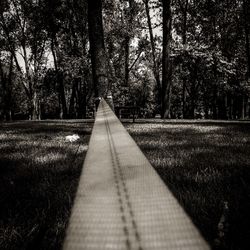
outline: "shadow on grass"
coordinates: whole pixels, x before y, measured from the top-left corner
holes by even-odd
[[[134,124],[126,125],[129,131],[163,180],[168,186],[213,248],[214,249],[249,249],[250,241],[249,234],[250,212],[250,124],[230,124],[228,123],[202,124],[170,123],[172,124]]]
[[[0,249],[33,249],[61,249],[62,244],[70,212],[77,186],[87,148],[88,141],[91,133],[92,124],[80,123],[66,123],[65,126],[62,122],[58,123],[25,122],[16,124],[0,124],[0,148],[1,152],[0,163]],[[76,142],[66,142],[64,136],[75,133],[80,134],[80,140]]]

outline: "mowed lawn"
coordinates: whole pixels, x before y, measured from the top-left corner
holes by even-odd
[[[180,122],[176,121],[166,123],[151,121],[130,124],[124,124],[128,130],[162,178],[174,194],[214,249],[249,249],[250,239],[250,124],[246,123],[211,122]],[[88,146],[88,142],[93,124],[80,121],[45,121],[43,122],[27,122],[5,123],[0,124],[0,249],[29,249],[56,249],[61,248],[82,165]],[[81,138],[74,142],[66,141],[66,135],[78,134]]]
[[[250,245],[250,128],[250,124],[244,123],[210,122],[180,122],[179,121],[166,123],[144,123],[126,124],[126,127],[161,177],[168,186],[185,209],[204,236],[214,249],[249,249]]]
[[[41,249],[52,250],[61,249],[66,227],[83,162],[87,149],[93,123],[88,123],[80,121],[48,121],[44,122],[26,122],[0,123],[0,250]],[[74,142],[66,141],[66,136],[74,134],[78,134],[80,139]]]

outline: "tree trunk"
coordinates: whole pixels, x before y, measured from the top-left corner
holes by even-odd
[[[104,33],[103,29],[102,10],[102,0],[88,0],[88,18],[89,34],[90,48],[92,69],[94,92],[95,97],[105,97],[110,89],[108,77],[108,73],[107,58],[104,43]]]
[[[186,78],[183,79],[182,90],[182,116],[185,120],[186,116]]]
[[[218,118],[217,109],[217,101],[218,99],[217,94],[218,90],[217,92],[217,86],[214,86],[213,91],[213,119],[217,119]]]
[[[245,1],[247,0],[243,0],[243,4],[244,18],[244,23],[245,39],[246,40],[245,44],[246,50],[247,66],[247,76],[246,76],[249,80],[250,76],[250,50],[249,31],[249,22],[250,20],[248,11],[249,11],[248,7],[250,7],[248,2]]]
[[[184,48],[185,48],[187,41],[187,35],[186,37],[187,31],[187,13],[189,0],[185,0],[185,7],[181,6],[183,17],[182,37],[182,43]],[[186,91],[187,79],[185,78],[183,79],[182,90],[182,117],[185,118],[186,118]]]
[[[7,120],[6,113],[6,91],[7,93],[6,88],[7,82],[6,73],[4,71],[3,66],[1,62],[1,57],[0,59],[0,83],[2,88],[2,92],[1,95],[2,93],[3,103],[3,119],[6,120]]]
[[[249,31],[249,27],[250,17],[249,10],[250,4],[249,6],[249,1],[243,0],[244,21],[245,41],[246,52],[247,64],[247,69],[246,78],[247,80],[250,79],[250,50]],[[249,105],[248,97],[247,96],[245,97],[243,97],[243,107],[242,114],[243,120],[245,117],[245,113],[244,115],[245,111],[248,118],[250,114],[249,113],[250,108]],[[245,109],[245,101],[246,103],[246,111]],[[246,98],[246,100],[244,99]]]
[[[124,69],[124,85],[126,88],[129,84],[129,75],[130,71],[129,66],[130,46],[130,44],[131,38],[129,33],[127,33],[127,34],[124,41],[125,58]],[[126,19],[127,32],[131,32],[130,31],[133,27],[133,22],[135,13],[134,12],[134,8],[135,2],[134,0],[130,0],[128,1],[129,5],[128,10],[128,15]]]
[[[130,38],[131,37],[127,36],[124,41],[125,58],[123,59],[125,59],[124,66],[124,86],[127,87],[129,83],[129,63],[130,47]]]
[[[66,97],[65,95],[64,84],[63,72],[59,71],[58,72],[57,77],[59,93],[59,97],[61,106],[62,114],[61,113],[60,118],[66,119],[67,117],[68,119],[68,111]]]
[[[51,38],[51,50],[54,62],[54,66],[56,73],[56,80],[58,87],[58,93],[59,111],[60,114],[59,115],[61,119],[65,119],[68,118],[68,111],[65,93],[64,85],[63,72],[61,72],[59,67],[58,64],[57,55],[56,51],[58,50],[58,46],[57,41],[54,34],[54,37]]]
[[[181,9],[183,9],[183,23],[182,38],[182,42],[184,46],[186,45],[187,35],[186,37],[187,31],[187,16],[188,6],[189,0],[185,0],[185,6]]]
[[[5,121],[13,120],[12,119],[12,112],[11,108],[12,104],[12,84],[13,66],[13,57],[11,54],[10,58],[10,62],[9,66],[8,71],[4,72],[3,66],[0,59],[0,80],[2,87],[3,106],[3,117]]]
[[[171,0],[162,0],[163,8],[163,43],[162,64],[162,102],[161,117],[165,119],[166,118],[170,118],[171,98],[171,71],[170,52],[171,30]]]
[[[156,103],[157,101],[157,105],[160,109],[161,103],[161,83],[160,79],[159,68],[157,64],[156,55],[155,44],[154,37],[151,20],[149,6],[149,0],[144,0],[144,3],[146,12],[147,20],[149,31],[151,48],[152,50],[153,68],[154,77],[156,82],[157,92]]]
[[[8,119],[8,120],[12,120],[12,84],[13,68],[13,55],[11,55],[10,62],[9,72],[8,77],[7,96],[7,97],[6,104],[7,102],[6,112]]]
[[[30,97],[30,120],[39,120],[40,118],[40,113],[39,102],[37,93],[36,89],[33,89],[33,90]]]
[[[245,118],[245,95],[243,95],[242,98],[242,106],[241,115],[241,119],[244,120]]]
[[[77,118],[80,119],[85,119],[86,117],[86,113],[87,99],[87,95],[86,91],[87,91],[86,87],[86,83],[83,78],[82,80],[81,78],[79,79],[78,80],[77,100],[78,103],[77,108]]]
[[[226,92],[224,99],[225,113],[225,119],[227,119],[228,121],[229,117],[229,103],[228,98],[229,100],[228,95]]]
[[[233,104],[232,101],[233,103],[233,96],[230,94],[229,93],[228,100],[228,106],[229,104],[228,111],[228,118],[229,120],[233,119],[233,106],[232,108]]]
[[[78,88],[77,83],[78,85],[77,79],[73,79],[72,89],[71,98],[70,96],[69,112],[69,118],[74,119],[72,118],[76,118],[75,113],[76,115],[76,98],[77,86]]]
[[[31,112],[30,117],[31,115],[31,120],[40,120],[40,105],[38,93],[37,86],[38,79],[37,74],[37,70],[35,62],[34,64],[34,73],[33,77],[29,76],[30,77],[26,77],[29,79],[30,93],[30,98],[31,96],[30,102],[31,108]],[[34,61],[36,61],[35,58]]]

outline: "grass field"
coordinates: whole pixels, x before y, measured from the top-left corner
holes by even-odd
[[[23,249],[30,250],[38,249],[55,250],[60,249],[64,236],[66,225],[68,220],[82,165],[87,149],[87,147],[93,123],[52,121],[50,122],[30,122],[4,123],[0,124],[0,250],[19,250]],[[64,136],[78,134],[81,138],[74,142],[66,141]]]
[[[212,123],[195,123],[189,122],[187,123],[174,121],[170,123],[144,123],[126,124],[126,128],[138,144],[164,181],[169,187],[211,245],[215,249],[249,249],[250,243],[250,149],[250,124],[238,123],[224,123],[220,122]]]
[[[128,130],[162,178],[191,217],[209,243],[216,249],[249,249],[250,239],[250,124],[244,123],[212,122],[183,122],[175,121],[166,123],[153,121],[141,121],[137,124],[124,124]],[[0,124],[0,250],[18,250],[22,249],[29,250],[37,249],[56,250],[61,248],[62,243],[84,157],[88,147],[88,142],[93,124],[80,121],[48,121],[44,122],[27,122],[5,123]],[[78,133],[80,140],[73,142],[66,141],[65,136]]]

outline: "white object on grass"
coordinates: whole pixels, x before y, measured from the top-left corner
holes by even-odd
[[[79,139],[80,139],[79,135],[75,134],[71,135],[69,135],[65,137],[66,141],[73,142],[78,140]]]

